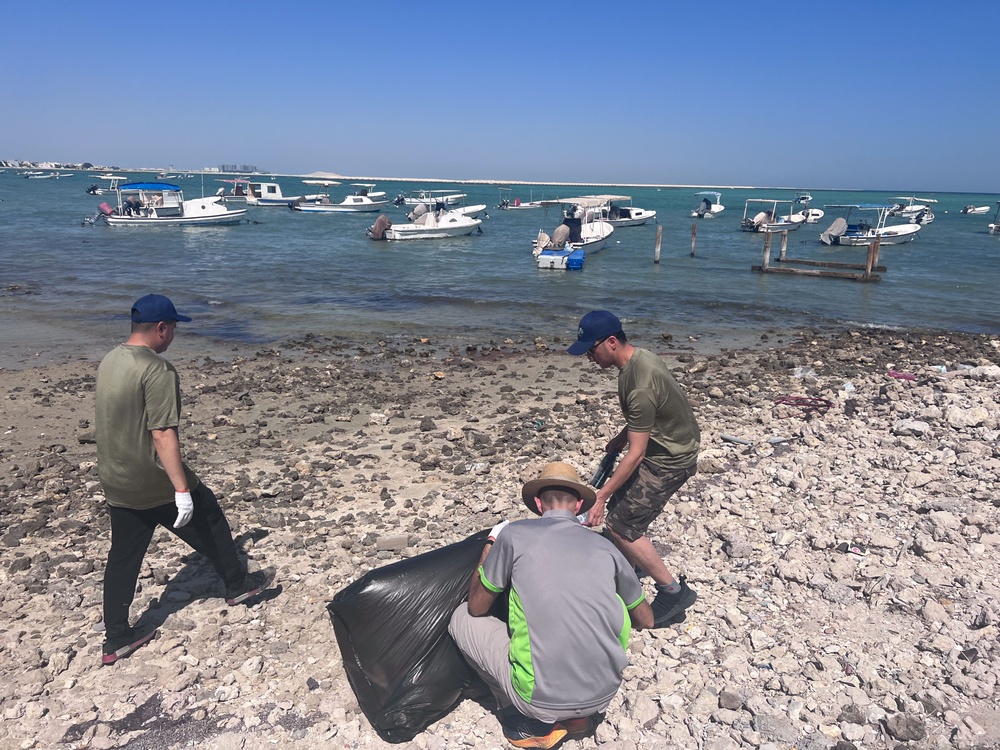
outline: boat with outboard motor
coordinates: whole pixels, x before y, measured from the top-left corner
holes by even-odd
[[[961,214],[972,215],[977,215],[989,213],[990,207],[988,206],[976,206],[971,204],[964,207],[960,211]]]
[[[542,201],[534,201],[532,192],[529,189],[529,201],[524,201],[520,198],[511,198],[512,189],[501,187],[499,190],[500,197],[496,208],[500,210],[518,210],[543,208]]]
[[[539,269],[577,270],[582,268],[587,251],[594,252],[603,249],[614,230],[614,226],[601,218],[601,211],[608,203],[607,196],[578,196],[580,197],[542,201],[543,205],[563,205],[563,221],[550,236],[540,229],[533,243],[533,253]]]
[[[632,206],[631,201],[631,196],[625,196],[603,195],[604,196],[586,196],[594,198],[605,198],[606,202],[600,209],[599,219],[605,221],[615,227],[641,226],[656,218],[656,211]]]
[[[219,188],[215,195],[222,197],[227,202],[246,202],[247,192],[247,188],[249,180],[241,178],[234,178],[230,179],[220,179],[216,181],[231,185],[228,190],[224,187]]]
[[[847,213],[844,217],[838,218],[820,235],[820,241],[826,245],[853,246],[867,246],[878,238],[881,245],[900,244],[914,240],[921,227],[921,224],[911,223],[892,225],[886,225],[886,221],[893,208],[893,204],[831,204],[824,207],[828,209],[846,209]],[[874,213],[876,217],[874,227],[868,219],[861,217],[853,225],[850,221],[852,212],[865,213]]]
[[[914,196],[898,196],[891,199],[897,202],[890,209],[888,213],[888,217],[901,217],[909,219],[921,214],[925,215],[931,211],[929,204],[936,204],[938,200],[926,198],[921,198]],[[929,223],[929,221],[924,221],[920,223]],[[931,214],[931,220],[933,220],[933,214]]]
[[[330,202],[328,195],[320,201],[293,201],[290,206],[293,210],[310,213],[353,213],[376,212],[389,203],[384,192],[373,190],[375,183],[351,183],[357,189],[354,194],[347,196],[339,203]],[[321,184],[317,181],[306,181],[310,184]],[[326,185],[340,184],[331,182]]]
[[[741,223],[741,230],[747,232],[771,233],[796,230],[806,222],[806,217],[801,213],[790,213],[795,202],[791,200],[752,198],[746,201],[744,213]],[[751,215],[751,204],[759,204],[766,207]],[[782,215],[778,214],[779,206],[788,205],[788,214]]]
[[[280,184],[272,182],[248,182],[246,189],[246,195],[245,200],[247,205],[258,206],[287,206],[294,201],[311,202],[321,201],[325,197],[329,197],[324,193],[307,195],[287,196],[283,195]]]
[[[102,195],[106,192],[116,190],[119,184],[128,177],[120,175],[115,175],[111,173],[105,173],[105,174],[95,176],[99,179],[108,180],[110,184],[106,187],[96,183],[92,184],[86,189],[86,193],[92,195]]]
[[[470,235],[481,230],[482,219],[466,214],[462,210],[442,208],[442,209],[427,210],[408,223],[393,224],[387,215],[381,214],[373,225],[367,229],[366,233],[370,239],[396,241],[420,239],[444,239]]]
[[[175,184],[150,182],[120,184],[116,189],[119,207],[113,208],[106,203],[100,205],[98,214],[88,219],[87,223],[94,223],[102,217],[109,226],[207,226],[230,225],[241,223],[246,213],[246,209],[229,209],[221,197],[214,196],[185,200],[181,188]]]
[[[721,193],[717,191],[703,191],[695,194],[695,197],[701,197],[698,205],[695,209],[691,211],[691,218],[714,218],[723,212],[725,208],[721,203]]]
[[[392,201],[395,206],[414,206],[422,204],[432,207],[440,203],[448,207],[459,204],[466,198],[468,194],[456,192],[452,190],[432,190],[422,189],[405,193],[400,193]]]

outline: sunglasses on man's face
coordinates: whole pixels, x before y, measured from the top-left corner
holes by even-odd
[[[598,340],[587,350],[586,354],[589,356],[593,356],[599,346],[604,343],[608,339],[612,337],[608,336]]]

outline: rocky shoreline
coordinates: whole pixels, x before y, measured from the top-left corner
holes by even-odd
[[[520,483],[547,460],[569,460],[586,476],[596,468],[604,443],[620,425],[613,374],[565,354],[560,340],[511,341],[442,352],[427,339],[400,346],[307,338],[281,348],[176,360],[182,378],[184,455],[218,495],[253,566],[277,565],[279,590],[251,607],[227,607],[211,567],[168,534],[159,531],[146,558],[132,617],[162,624],[160,638],[112,667],[100,668],[102,572],[110,536],[96,472],[92,429],[95,361],[0,372],[3,410],[0,614],[3,618],[0,745],[15,748],[239,748],[390,747],[371,730],[347,684],[325,602],[368,570],[461,539],[504,518],[524,517],[516,497]],[[650,531],[670,568],[684,572],[701,597],[682,625],[634,635],[624,685],[595,735],[565,747],[793,748],[991,748],[1000,746],[998,607],[1000,568],[1000,336],[864,330],[832,334],[807,330],[775,345],[710,355],[663,350],[665,342],[635,342],[662,353],[689,394],[704,433],[699,472]],[[506,747],[495,718],[479,703],[467,701],[408,745],[416,748]]]

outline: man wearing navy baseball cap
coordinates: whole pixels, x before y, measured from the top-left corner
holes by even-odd
[[[180,390],[176,367],[160,356],[171,345],[178,322],[190,322],[192,318],[179,314],[171,300],[162,295],[149,294],[135,301],[130,311],[131,329],[129,338],[106,355],[98,368],[95,399],[98,472],[108,507],[111,525],[111,542],[104,579],[104,612],[105,638],[101,663],[110,666],[156,636],[156,628],[132,628],[128,620],[143,559],[156,528],[162,525],[208,559],[226,586],[226,602],[234,606],[264,591],[274,579],[273,568],[250,573],[239,556],[229,523],[214,494],[183,461],[179,434]]]
[[[595,310],[585,315],[579,323],[578,338],[567,350],[572,355],[585,355],[603,369],[614,367],[618,369],[618,397],[626,425],[606,444],[606,453],[618,455],[627,445],[627,450],[613,473],[599,490],[586,522],[590,526],[604,525],[611,539],[638,571],[643,571],[654,579],[658,592],[652,604],[656,627],[663,627],[680,618],[698,597],[682,576],[675,580],[646,535],[649,526],[659,516],[669,499],[696,472],[701,433],[687,398],[661,357],[628,342],[619,318],[606,310]]]

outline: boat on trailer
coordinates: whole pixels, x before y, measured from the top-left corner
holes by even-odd
[[[915,223],[909,223],[887,226],[886,221],[894,207],[894,204],[833,204],[824,206],[828,209],[846,209],[847,213],[844,217],[836,219],[820,236],[821,243],[828,245],[851,246],[867,246],[878,238],[881,245],[901,244],[914,240],[922,225]],[[855,223],[851,223],[851,215],[854,211],[862,215]],[[863,214],[875,214],[874,226]]]
[[[91,223],[102,217],[109,226],[208,226],[231,225],[242,223],[247,209],[229,209],[221,197],[213,196],[185,200],[181,188],[175,184],[150,182],[121,184],[117,187],[118,207],[113,209],[106,203],[101,203],[100,211]]]

